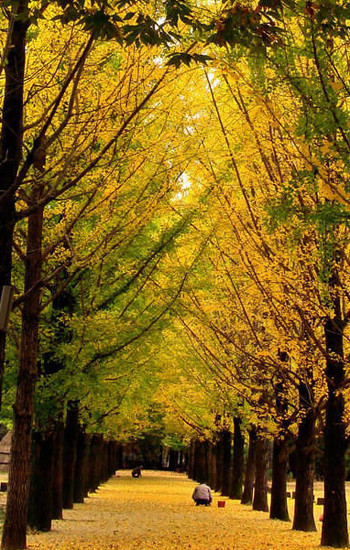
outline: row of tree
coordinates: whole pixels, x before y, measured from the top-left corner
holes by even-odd
[[[256,7],[224,2],[213,6],[183,2],[99,2],[91,6],[81,2],[7,2],[2,11],[3,75],[3,106],[0,173],[2,188],[0,199],[0,286],[14,285],[16,292],[6,352],[2,416],[10,424],[12,402],[15,413],[8,504],[2,545],[4,549],[24,548],[29,490],[32,424],[36,440],[49,441],[55,427],[68,417],[67,403],[77,403],[82,423],[90,433],[105,433],[121,440],[155,431],[179,446],[198,433],[202,439],[221,439],[219,425],[228,416],[239,431],[239,418],[274,442],[274,455],[283,475],[288,439],[296,440],[300,465],[295,528],[313,528],[311,496],[316,433],[325,427],[325,511],[321,544],[345,547],[348,543],[345,494],[345,462],[347,403],[347,347],[349,280],[348,150],[349,146],[347,27],[348,8],[333,2],[312,6],[303,2],[259,2]],[[0,380],[5,363],[5,334],[0,332]],[[227,455],[229,437],[224,429],[221,456]],[[180,65],[212,59],[210,67]],[[171,39],[178,49],[166,64]],[[286,516],[282,495],[276,517]]]

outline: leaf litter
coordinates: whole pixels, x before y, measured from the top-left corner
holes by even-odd
[[[320,540],[320,522],[317,533],[307,533],[291,530],[291,524],[269,519],[268,513],[253,511],[250,507],[222,497],[215,492],[212,507],[196,507],[191,498],[195,483],[183,474],[168,472],[144,471],[143,476],[137,479],[132,478],[129,471],[121,471],[87,498],[84,504],[75,504],[73,510],[64,510],[64,520],[53,520],[52,530],[47,533],[29,533],[28,538],[28,549],[33,550],[205,550],[261,550],[265,549],[284,550],[315,550],[319,548]],[[225,507],[220,509],[217,505],[217,500],[225,500]],[[319,517],[321,508],[315,505],[315,518]]]

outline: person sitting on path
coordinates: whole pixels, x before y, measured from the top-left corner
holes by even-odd
[[[195,488],[193,492],[192,497],[198,507],[200,505],[210,506],[210,505],[212,501],[212,495],[210,487],[204,483],[202,483],[196,487]]]

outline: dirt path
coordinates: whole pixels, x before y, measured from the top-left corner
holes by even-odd
[[[40,534],[31,533],[28,538],[29,549],[35,550],[176,550],[258,550],[263,549],[314,550],[319,547],[320,537],[320,523],[318,523],[318,533],[309,534],[291,531],[291,525],[283,522],[269,520],[266,513],[252,511],[250,507],[242,506],[238,502],[226,500],[225,508],[218,508],[219,495],[215,495],[212,507],[195,507],[191,499],[194,483],[181,474],[145,471],[142,478],[133,479],[128,472],[118,472],[116,476],[87,499],[85,504],[75,505],[74,510],[65,510],[63,521],[54,521],[52,532]],[[320,507],[316,507],[315,517],[319,515]]]

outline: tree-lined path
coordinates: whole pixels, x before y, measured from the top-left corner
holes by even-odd
[[[128,471],[122,471],[105,484],[82,505],[78,505],[72,510],[65,510],[64,521],[55,521],[51,533],[30,534],[28,538],[28,547],[32,550],[80,550],[95,549],[104,550],[159,549],[166,550],[185,549],[202,550],[210,548],[220,550],[257,550],[271,548],[275,550],[286,548],[290,550],[311,550],[319,547],[319,533],[307,533],[291,531],[290,526],[280,521],[269,521],[267,513],[252,511],[250,507],[240,505],[237,501],[227,500],[225,508],[218,508],[217,503],[219,495],[215,493],[212,508],[196,507],[190,499],[195,483],[182,474],[168,472],[146,471],[141,479],[133,479]]]
[[[333,0],[4,0],[0,2],[0,436],[12,432],[1,550],[26,550],[27,528],[54,533],[30,538],[32,548],[129,548],[201,548],[276,548],[349,547],[346,480],[350,478],[350,223],[350,2]],[[204,480],[229,501],[225,509],[195,510],[190,499],[191,482],[179,477],[176,482],[118,477],[89,499],[86,508],[71,510],[119,469],[142,465],[147,470],[187,471],[189,479]],[[315,479],[323,481],[324,519],[321,527],[313,500]],[[291,475],[295,486],[295,514],[286,488]],[[241,500],[256,512],[231,502]]]

